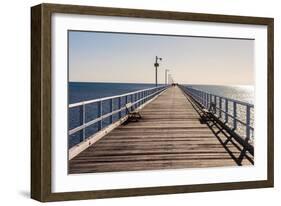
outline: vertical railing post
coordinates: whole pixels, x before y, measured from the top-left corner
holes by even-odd
[[[207,100],[208,96],[207,98],[207,93],[204,92],[205,100],[205,108],[207,108]]]
[[[208,93],[205,93],[205,107],[208,108]]]
[[[205,94],[206,93],[202,92],[203,100],[203,105],[205,108]]]
[[[246,107],[246,140],[248,141],[250,138],[250,107],[248,104]]]
[[[118,109],[121,109],[121,97],[118,97]],[[122,115],[122,110],[120,110],[118,114],[119,114],[119,119],[121,119]]]
[[[142,98],[143,96],[143,92],[141,92],[140,95],[141,95],[141,100]],[[143,104],[142,100],[140,102],[141,106]]]
[[[139,108],[140,104],[140,101],[139,103],[140,97],[140,93],[138,91],[137,96],[137,101],[138,101],[137,105]]]
[[[85,104],[84,104],[80,106],[80,112],[79,110],[80,118],[80,125],[85,125]],[[85,140],[85,128],[83,128],[81,132],[82,132],[80,136],[80,142],[81,142]]]
[[[209,93],[209,99],[208,110],[211,108],[212,96],[213,95]]]
[[[219,111],[220,109],[219,114],[220,119],[222,116],[222,99],[223,98],[219,97]]]
[[[228,123],[228,99],[225,99],[225,122]]]
[[[212,100],[212,94],[209,93],[209,100],[208,109],[210,109]]]
[[[218,108],[217,103],[217,97],[218,96],[214,95],[214,100],[216,109],[216,113],[215,113],[217,116],[217,106]]]
[[[132,94],[131,97],[131,102],[133,105],[134,102],[134,98],[133,100],[134,94]],[[132,110],[133,109],[136,107],[132,106]]]
[[[110,103],[109,107],[110,105],[110,113],[114,112],[113,111],[113,99],[110,99],[109,105]],[[110,117],[110,124],[114,123],[113,122],[113,113]]]
[[[102,101],[99,101],[98,104],[98,118],[102,117],[102,105]],[[102,118],[101,118],[99,122],[98,123],[98,130],[101,130],[102,128]]]
[[[202,92],[203,101],[203,105],[205,108],[205,94],[206,93]]]
[[[144,91],[144,96],[147,97],[147,91]],[[145,102],[148,100],[145,98],[144,101]]]
[[[204,105],[204,103],[203,92],[201,90],[200,92],[201,96],[200,94],[201,98],[201,104]]]
[[[125,106],[128,102],[128,96],[126,94],[125,99]],[[128,113],[126,108],[125,113],[127,114]]]
[[[137,102],[138,100],[138,93],[135,93],[135,95],[134,99],[135,97],[134,101]],[[135,106],[136,109],[138,107],[138,103],[136,103]]]
[[[208,108],[209,102],[209,93],[206,93],[206,108]]]
[[[237,103],[235,102],[233,102],[233,129],[236,130],[237,126]]]

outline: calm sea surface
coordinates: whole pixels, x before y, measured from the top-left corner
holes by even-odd
[[[154,87],[156,84],[144,84],[122,83],[92,83],[70,82],[68,88],[69,100],[68,98],[69,104],[110,96],[118,95],[130,92]],[[254,87],[248,86],[233,86],[211,85],[185,85],[188,86],[192,86],[193,88],[208,92],[214,94],[254,104]],[[69,109],[69,129],[72,129],[80,125],[80,111],[78,107],[73,109]],[[86,107],[86,116],[85,118],[87,122],[97,117],[97,105],[93,104]],[[71,147],[79,142],[81,137],[81,133],[77,133],[69,137],[69,147]],[[86,138],[97,131],[97,125],[94,125],[87,128],[85,134],[86,132]],[[103,125],[109,125],[109,119],[103,119]],[[103,106],[104,114],[108,112],[109,107]],[[116,120],[117,116],[113,118]]]
[[[192,88],[207,92],[217,95],[222,96],[233,99],[243,101],[249,103],[254,104],[254,86],[233,86],[213,85],[188,85],[186,86],[191,86]]]
[[[151,88],[155,86],[155,84],[145,84],[123,83],[86,83],[74,82],[70,82],[69,85],[69,104],[87,100],[95,99],[127,93],[148,88]]]

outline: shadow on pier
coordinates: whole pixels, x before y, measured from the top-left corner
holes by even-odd
[[[207,124],[210,129],[221,144],[229,154],[234,161],[235,161],[237,165],[241,166],[244,164],[244,160],[248,163],[254,164],[254,151],[253,146],[249,144],[247,140],[244,140],[229,128],[218,118],[214,115],[210,114],[211,115],[209,119],[207,119],[203,118],[204,114],[202,106],[189,96],[187,96],[188,101],[192,104],[193,108],[197,111],[200,116],[200,120],[201,124]]]

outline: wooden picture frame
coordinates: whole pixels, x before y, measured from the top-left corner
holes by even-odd
[[[274,22],[272,18],[221,15],[177,12],[144,10],[112,8],[71,5],[45,4],[41,4],[31,8],[31,198],[44,202],[103,198],[132,196],[168,194],[225,190],[244,189],[273,187],[274,181],[274,143],[273,139],[274,131],[274,101],[273,50]],[[92,15],[122,17],[129,17],[153,19],[176,20],[200,22],[215,22],[239,24],[262,25],[267,26],[267,81],[268,91],[267,102],[268,106],[267,111],[268,118],[267,133],[267,180],[208,184],[184,185],[179,186],[175,185],[156,187],[125,189],[118,189],[87,191],[54,193],[51,188],[52,184],[51,139],[52,130],[51,125],[52,118],[51,111],[51,101],[52,95],[51,90],[52,86],[51,81],[51,40],[51,29],[52,27],[51,18],[54,13],[58,13],[84,15]]]

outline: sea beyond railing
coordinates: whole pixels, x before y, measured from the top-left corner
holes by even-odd
[[[68,137],[69,135],[68,144],[69,149],[90,137],[103,129],[108,126],[119,120],[127,115],[126,105],[131,105],[128,108],[133,110],[140,107],[145,103],[166,89],[169,86],[167,85],[145,89],[118,95],[83,101],[71,104],[70,103],[68,107],[69,125]],[[70,127],[70,122],[72,123]]]
[[[240,136],[243,139],[252,144],[254,139],[254,105],[243,101],[228,98],[210,93],[196,89],[195,89],[190,86],[184,86],[183,89],[194,99],[198,102],[205,108],[210,111],[211,104],[215,106],[215,112],[212,113],[223,122],[227,126],[234,132]]]

